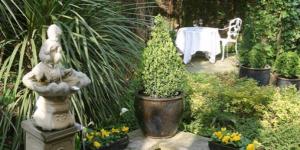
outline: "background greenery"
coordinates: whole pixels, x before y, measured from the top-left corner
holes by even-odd
[[[91,85],[72,97],[72,103],[77,120],[85,126],[91,121],[100,124],[105,120],[114,116],[118,116],[120,108],[122,105],[119,100],[124,93],[127,92],[127,82],[137,63],[136,63],[140,57],[140,51],[144,45],[142,40],[133,33],[134,27],[147,25],[145,20],[138,20],[135,13],[136,5],[121,5],[118,1],[100,0],[66,0],[62,1],[58,0],[24,0],[20,1],[6,0],[0,1],[0,38],[1,62],[0,74],[1,92],[5,93],[9,90],[12,92],[8,99],[13,98],[13,102],[3,106],[1,110],[0,130],[0,149],[4,149],[4,146],[11,145],[11,149],[19,149],[23,141],[22,130],[20,126],[20,121],[30,118],[34,107],[34,103],[37,95],[32,91],[22,86],[20,80],[24,74],[30,71],[32,67],[38,63],[38,59],[37,54],[42,43],[46,38],[46,34],[47,26],[53,23],[58,24],[63,30],[62,42],[64,54],[64,66],[73,68],[85,73],[93,80]],[[9,101],[5,95],[1,100],[5,103]]]
[[[184,130],[204,136],[210,136],[215,128],[225,127],[240,132],[245,136],[251,139],[256,139],[264,145],[267,150],[282,150],[292,148],[299,149],[300,139],[298,135],[300,134],[299,129],[300,122],[299,115],[300,96],[295,87],[281,89],[271,86],[259,87],[254,80],[239,79],[236,74],[232,73],[227,74],[219,74],[215,75],[209,74],[193,74],[189,75],[190,97],[186,98],[189,106],[184,119],[183,126]]]
[[[180,26],[192,26],[192,20],[203,19],[204,26],[224,27],[229,19],[240,16],[243,20],[243,49],[250,50],[254,49],[251,62],[253,66],[273,65],[278,54],[287,51],[295,51],[299,54],[300,22],[298,9],[300,4],[299,0],[275,0],[271,1],[263,0],[228,0],[224,1],[218,0],[207,1],[203,0],[191,0],[187,1],[179,0],[121,0],[122,3],[108,0],[24,0],[20,1],[2,0],[0,4],[0,87],[0,149],[20,149],[23,134],[20,126],[20,122],[30,117],[34,107],[34,102],[37,95],[20,84],[20,78],[39,62],[37,55],[42,42],[46,39],[46,32],[47,26],[56,22],[64,31],[62,42],[64,49],[64,65],[86,73],[92,80],[93,84],[73,97],[72,102],[77,119],[84,125],[94,120],[95,126],[110,126],[114,124],[128,124],[132,130],[137,128],[133,106],[134,95],[138,88],[137,82],[131,79],[140,58],[140,52],[144,46],[144,42],[132,32],[137,27],[137,33],[146,40],[148,31],[145,26],[152,22],[151,15],[159,12],[168,17],[173,27]],[[190,73],[188,86],[185,86],[186,95],[185,116],[182,126],[184,130],[208,137],[215,127],[225,126],[239,131],[251,139],[256,138],[265,145],[267,149],[278,149],[299,148],[299,93],[293,88],[280,90],[273,87],[257,87],[254,81],[237,79],[236,75],[232,74],[209,75],[205,74],[194,75]],[[125,107],[130,110],[123,117],[119,116],[120,107]],[[263,56],[260,50],[267,46],[267,61]],[[156,3],[156,6],[148,6],[149,2]]]
[[[276,73],[280,76],[287,78],[298,78],[298,77],[300,73],[300,59],[297,53],[298,52],[287,52],[279,54],[276,60],[274,68],[275,68]]]
[[[257,43],[251,48],[247,49],[243,49],[239,54],[239,62],[244,66],[252,68],[264,68],[272,64],[272,61],[269,60],[274,56],[273,54],[273,50],[271,46],[264,43]]]
[[[267,51],[263,51],[267,48],[259,48],[267,55],[267,61],[269,65],[273,66],[276,58],[280,53],[290,51],[296,51],[299,55],[300,36],[300,32],[299,28],[300,22],[300,15],[299,11],[300,1],[296,0],[276,0],[272,1],[262,0],[261,1],[257,1],[251,5],[250,4],[246,10],[246,16],[244,19],[243,32],[241,48],[241,51],[247,53],[253,49],[256,49],[257,44],[263,44],[269,47]],[[241,55],[246,58],[247,60],[247,55]],[[257,57],[262,56],[258,55]]]

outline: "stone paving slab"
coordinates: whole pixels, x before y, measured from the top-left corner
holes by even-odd
[[[181,132],[177,133],[174,137],[166,139],[155,139],[147,137],[146,137],[142,134],[141,130],[136,130],[134,131],[129,133],[130,141],[130,142],[126,150],[209,150],[208,145],[208,138],[198,136],[194,134],[186,132]]]
[[[237,64],[238,60],[237,60],[236,56],[232,55],[228,57],[225,58],[224,61],[221,61],[220,58],[217,58],[215,63],[214,64],[209,62],[208,59],[198,54],[196,54],[193,58],[190,63],[186,65],[186,67],[189,72],[196,73],[218,73],[233,72],[237,72],[238,70]]]

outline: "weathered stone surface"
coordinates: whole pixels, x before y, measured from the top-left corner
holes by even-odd
[[[80,88],[86,87],[92,81],[84,73],[75,71],[72,68],[68,69],[63,68],[60,63],[62,58],[62,47],[60,42],[60,38],[62,31],[57,25],[53,24],[48,28],[47,32],[48,38],[43,44],[40,50],[39,55],[41,62],[34,67],[31,71],[24,75],[22,81],[25,86],[30,89],[38,93],[39,96],[36,102],[36,106],[37,108],[32,117],[34,121],[34,125],[48,131],[55,130],[64,129],[75,124],[74,116],[71,112],[69,106],[69,97],[73,94],[80,90]]]
[[[75,134],[81,130],[79,129],[81,129],[79,124],[75,124],[77,125],[62,130],[54,131],[48,132],[50,131],[43,131],[34,126],[32,120],[27,120],[22,122],[22,128],[25,130],[26,134],[26,150],[74,150],[75,148]]]
[[[173,137],[172,138],[164,139],[155,139],[147,137],[146,137],[142,134],[141,130],[136,130],[130,133],[129,132],[130,142],[126,150],[209,150],[208,145],[208,138],[198,136],[191,133],[184,132],[180,132]]]
[[[237,65],[238,63],[236,56],[230,56],[225,58],[224,61],[221,61],[220,58],[218,58],[216,59],[216,63],[213,64],[209,62],[207,58],[204,57],[199,54],[195,54],[195,55],[189,64],[186,65],[186,67],[189,72],[198,73],[217,73],[234,72],[238,72],[238,70],[239,70]]]

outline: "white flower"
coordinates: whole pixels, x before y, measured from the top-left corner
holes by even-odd
[[[122,115],[128,111],[130,111],[126,108],[122,108],[120,114],[121,115]]]
[[[94,126],[95,123],[92,121],[90,122],[89,122],[87,126],[89,127],[90,126]]]

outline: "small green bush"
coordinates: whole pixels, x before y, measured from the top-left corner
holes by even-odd
[[[295,52],[283,52],[285,53],[281,53],[277,58],[275,64],[275,71],[281,76],[288,78],[297,78],[297,77],[299,74],[300,69],[299,71],[300,60],[298,54]]]
[[[272,47],[271,46],[266,44],[258,43],[253,46],[252,49],[248,50],[246,50],[246,49],[240,52],[240,60],[241,64],[247,67],[256,68],[264,68],[268,65],[270,65],[270,59],[273,55]]]
[[[0,87],[0,90],[3,90],[3,91],[0,92],[0,109],[2,105],[3,106],[6,106],[14,102],[15,98],[15,96],[12,90],[11,89],[7,89],[5,90],[1,89]]]
[[[177,53],[176,48],[170,36],[169,23],[161,16],[159,15],[155,17],[155,24],[152,30],[151,35],[151,39],[147,42],[147,46],[144,50],[143,54],[142,67],[142,73],[141,77],[144,90],[144,94],[148,95],[152,97],[170,97],[174,96],[179,95],[179,92],[182,92],[184,83],[184,73],[183,64],[181,59]]]
[[[250,79],[239,79],[236,74],[230,73],[228,74],[220,74],[216,75],[206,74],[195,74],[188,76],[188,84],[191,90],[190,95],[188,99],[190,108],[190,116],[185,116],[183,126],[186,131],[187,131],[204,136],[210,136],[213,129],[226,126],[228,128],[239,132],[251,140],[256,139],[264,145],[266,150],[281,150],[289,148],[297,148],[300,142],[299,138],[300,132],[299,128],[300,118],[300,93],[298,93],[295,87],[290,87],[282,90],[272,86],[267,86],[261,87],[257,86],[255,81]]]

